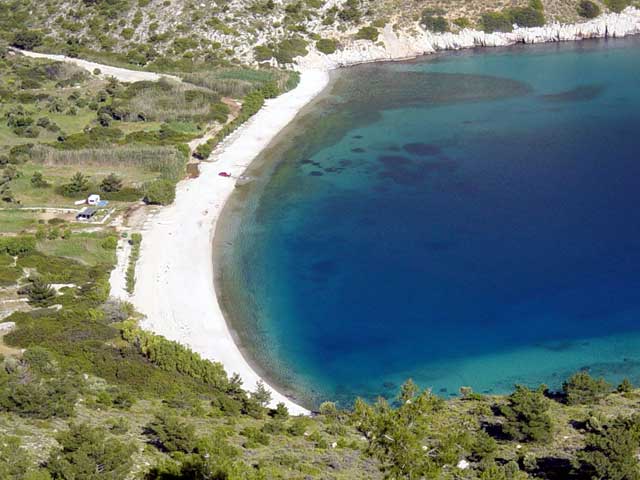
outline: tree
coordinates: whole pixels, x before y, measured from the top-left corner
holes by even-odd
[[[194,451],[196,442],[195,435],[195,427],[182,421],[177,417],[162,411],[147,426],[147,433],[154,445],[163,450],[170,453],[177,452],[190,453]]]
[[[45,307],[50,305],[56,296],[56,292],[51,285],[47,283],[40,277],[33,277],[29,279],[30,283],[18,291],[21,294],[26,294],[31,305],[39,307]]]
[[[601,13],[600,7],[594,2],[590,0],[582,0],[577,7],[577,11],[580,16],[590,19],[598,17]]]
[[[116,192],[120,191],[123,185],[123,180],[114,173],[112,173],[105,177],[102,181],[100,185],[100,191],[107,193]]]
[[[508,398],[509,404],[500,408],[500,412],[506,419],[504,426],[504,432],[514,439],[521,441],[550,441],[552,437],[552,422],[550,417],[547,412],[549,407],[548,400],[543,396],[543,386],[534,391],[520,385],[517,385],[514,392]]]
[[[568,405],[592,404],[598,401],[610,391],[611,387],[603,378],[595,379],[590,376],[587,371],[582,371],[575,374],[563,383],[563,389]]]
[[[31,185],[35,188],[45,188],[49,186],[50,185],[44,178],[41,172],[34,172],[30,180]]]
[[[610,480],[640,480],[640,471],[636,457],[638,446],[638,428],[630,428],[629,419],[618,419],[610,425],[588,435],[584,449],[577,454],[576,466],[580,468],[587,478]],[[637,424],[637,420],[631,419],[633,423]]]
[[[175,187],[174,183],[166,179],[158,179],[145,186],[144,193],[144,201],[148,204],[154,204],[167,205],[172,203],[175,198]]]
[[[78,171],[71,177],[70,182],[63,186],[63,193],[68,196],[73,196],[88,191],[89,187],[89,183],[88,179],[85,175]]]
[[[267,389],[263,381],[259,380],[256,384],[256,390],[253,392],[251,394],[252,399],[256,401],[258,404],[264,408],[268,405],[272,398],[271,392]]]
[[[75,480],[123,480],[127,478],[132,466],[131,457],[134,451],[133,446],[120,441],[110,436],[105,428],[93,428],[88,425],[75,424],[70,426],[69,430],[59,435],[57,439],[62,449],[54,452],[49,456],[48,467],[54,479]]]

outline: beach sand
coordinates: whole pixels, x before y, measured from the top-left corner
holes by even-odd
[[[253,391],[260,378],[242,355],[235,343],[219,305],[215,290],[212,245],[218,218],[227,200],[233,191],[237,179],[251,162],[296,115],[298,111],[323,90],[329,80],[328,71],[308,70],[302,73],[299,85],[293,90],[275,99],[268,100],[262,109],[218,148],[207,162],[200,165],[201,174],[198,178],[183,181],[178,184],[175,202],[148,219],[142,232],[141,254],[136,270],[137,283],[132,302],[145,317],[142,327],[188,346],[204,357],[222,363],[229,375],[237,373],[241,376],[245,390]],[[265,383],[272,392],[272,406],[282,401],[293,415],[310,413]],[[229,172],[233,178],[220,177],[219,172]]]

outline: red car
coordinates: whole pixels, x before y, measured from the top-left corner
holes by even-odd
[[[231,174],[227,172],[221,172],[220,171],[219,176],[226,177],[231,177]]]

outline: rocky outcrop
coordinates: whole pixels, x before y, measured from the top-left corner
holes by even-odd
[[[520,43],[528,44],[578,40],[590,38],[619,37],[640,33],[640,10],[630,6],[622,12],[606,14],[592,20],[576,24],[549,24],[542,27],[524,28],[515,27],[513,31],[508,33],[487,33],[475,30],[465,29],[457,33],[435,34],[425,31],[417,35],[394,31],[391,25],[387,25],[382,32],[379,41],[375,43],[363,40],[352,41],[340,50],[330,55],[326,55],[314,50],[304,57],[298,59],[299,68],[312,68],[329,69],[361,63],[411,58],[444,50],[456,50],[465,48],[505,46]]]

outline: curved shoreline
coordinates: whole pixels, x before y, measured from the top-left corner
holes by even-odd
[[[640,33],[640,10],[630,7],[620,14],[607,14],[588,22],[571,25],[552,25],[528,29],[517,29],[511,34],[494,34],[465,30],[457,34],[435,34],[424,32],[415,38],[396,34],[389,25],[382,31],[382,42],[378,45],[362,41],[353,42],[343,50],[327,56],[314,51],[297,61],[303,72],[297,88],[275,99],[267,101],[265,107],[221,144],[206,163],[202,163],[200,178],[181,181],[178,185],[175,203],[163,208],[146,222],[137,269],[138,282],[135,293],[130,299],[146,317],[142,324],[144,328],[186,345],[206,358],[222,363],[228,373],[239,373],[247,389],[252,390],[261,379],[259,366],[253,367],[244,356],[222,311],[214,282],[213,251],[214,235],[220,214],[235,186],[235,180],[218,176],[219,171],[228,171],[237,179],[277,134],[293,120],[300,110],[318,95],[329,82],[328,71],[339,67],[371,62],[405,60],[440,51],[492,46],[506,46],[518,43],[539,43],[626,36]],[[153,80],[165,75],[119,68],[62,56],[19,51],[28,56],[69,62],[89,70],[100,68],[103,75],[111,75],[123,81]],[[272,405],[282,401],[293,414],[306,414],[310,412],[267,384],[273,395]]]
[[[300,83],[295,89],[267,102],[266,106],[215,150],[208,162],[202,164],[199,178],[183,181],[178,184],[175,202],[159,211],[145,226],[136,276],[139,280],[131,302],[146,316],[142,323],[142,327],[188,346],[206,358],[222,363],[229,374],[239,373],[245,388],[253,390],[260,377],[243,356],[235,341],[220,307],[220,302],[215,290],[212,256],[213,239],[220,213],[235,187],[235,180],[280,131],[291,121],[304,106],[325,88],[329,79],[328,72],[319,70],[307,70],[301,74]],[[283,401],[292,414],[309,414],[308,410],[300,406],[267,384],[272,393],[272,406]],[[218,175],[220,171],[230,172],[234,178],[226,178]]]

